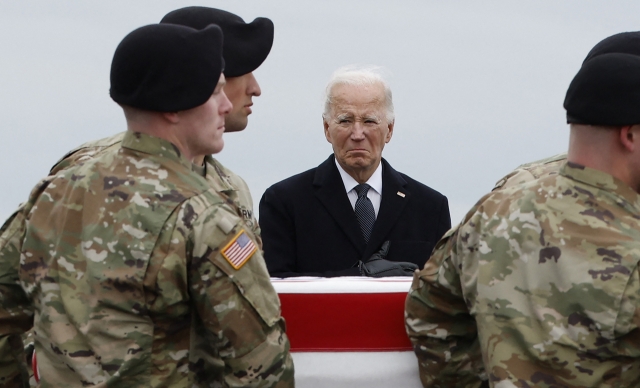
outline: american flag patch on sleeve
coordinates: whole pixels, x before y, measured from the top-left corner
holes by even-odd
[[[230,263],[233,268],[238,269],[242,267],[249,259],[257,249],[257,247],[249,237],[244,230],[241,230],[222,250],[221,252],[224,258]]]

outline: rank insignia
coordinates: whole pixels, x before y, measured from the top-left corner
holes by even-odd
[[[243,229],[221,250],[223,256],[236,270],[242,267],[250,258],[257,249],[257,247]]]

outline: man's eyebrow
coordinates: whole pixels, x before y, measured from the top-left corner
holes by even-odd
[[[341,119],[345,119],[353,117],[354,116],[350,113],[343,113],[336,116],[336,119],[341,120]]]

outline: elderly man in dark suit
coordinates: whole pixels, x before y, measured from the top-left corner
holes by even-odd
[[[259,208],[266,263],[272,277],[309,276],[379,276],[411,275],[415,268],[423,266],[435,244],[450,227],[450,216],[446,197],[434,190],[393,169],[381,155],[384,147],[391,139],[395,127],[391,89],[376,67],[346,67],[335,71],[327,87],[325,109],[323,116],[324,130],[327,141],[331,143],[334,153],[318,167],[286,179],[268,188],[262,197]]]

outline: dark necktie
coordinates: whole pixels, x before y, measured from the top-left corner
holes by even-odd
[[[369,239],[375,220],[375,212],[372,204],[370,200],[367,196],[367,193],[371,187],[366,184],[359,184],[354,188],[357,193],[358,198],[355,204],[355,213],[361,228],[362,233],[366,243],[368,243]]]

